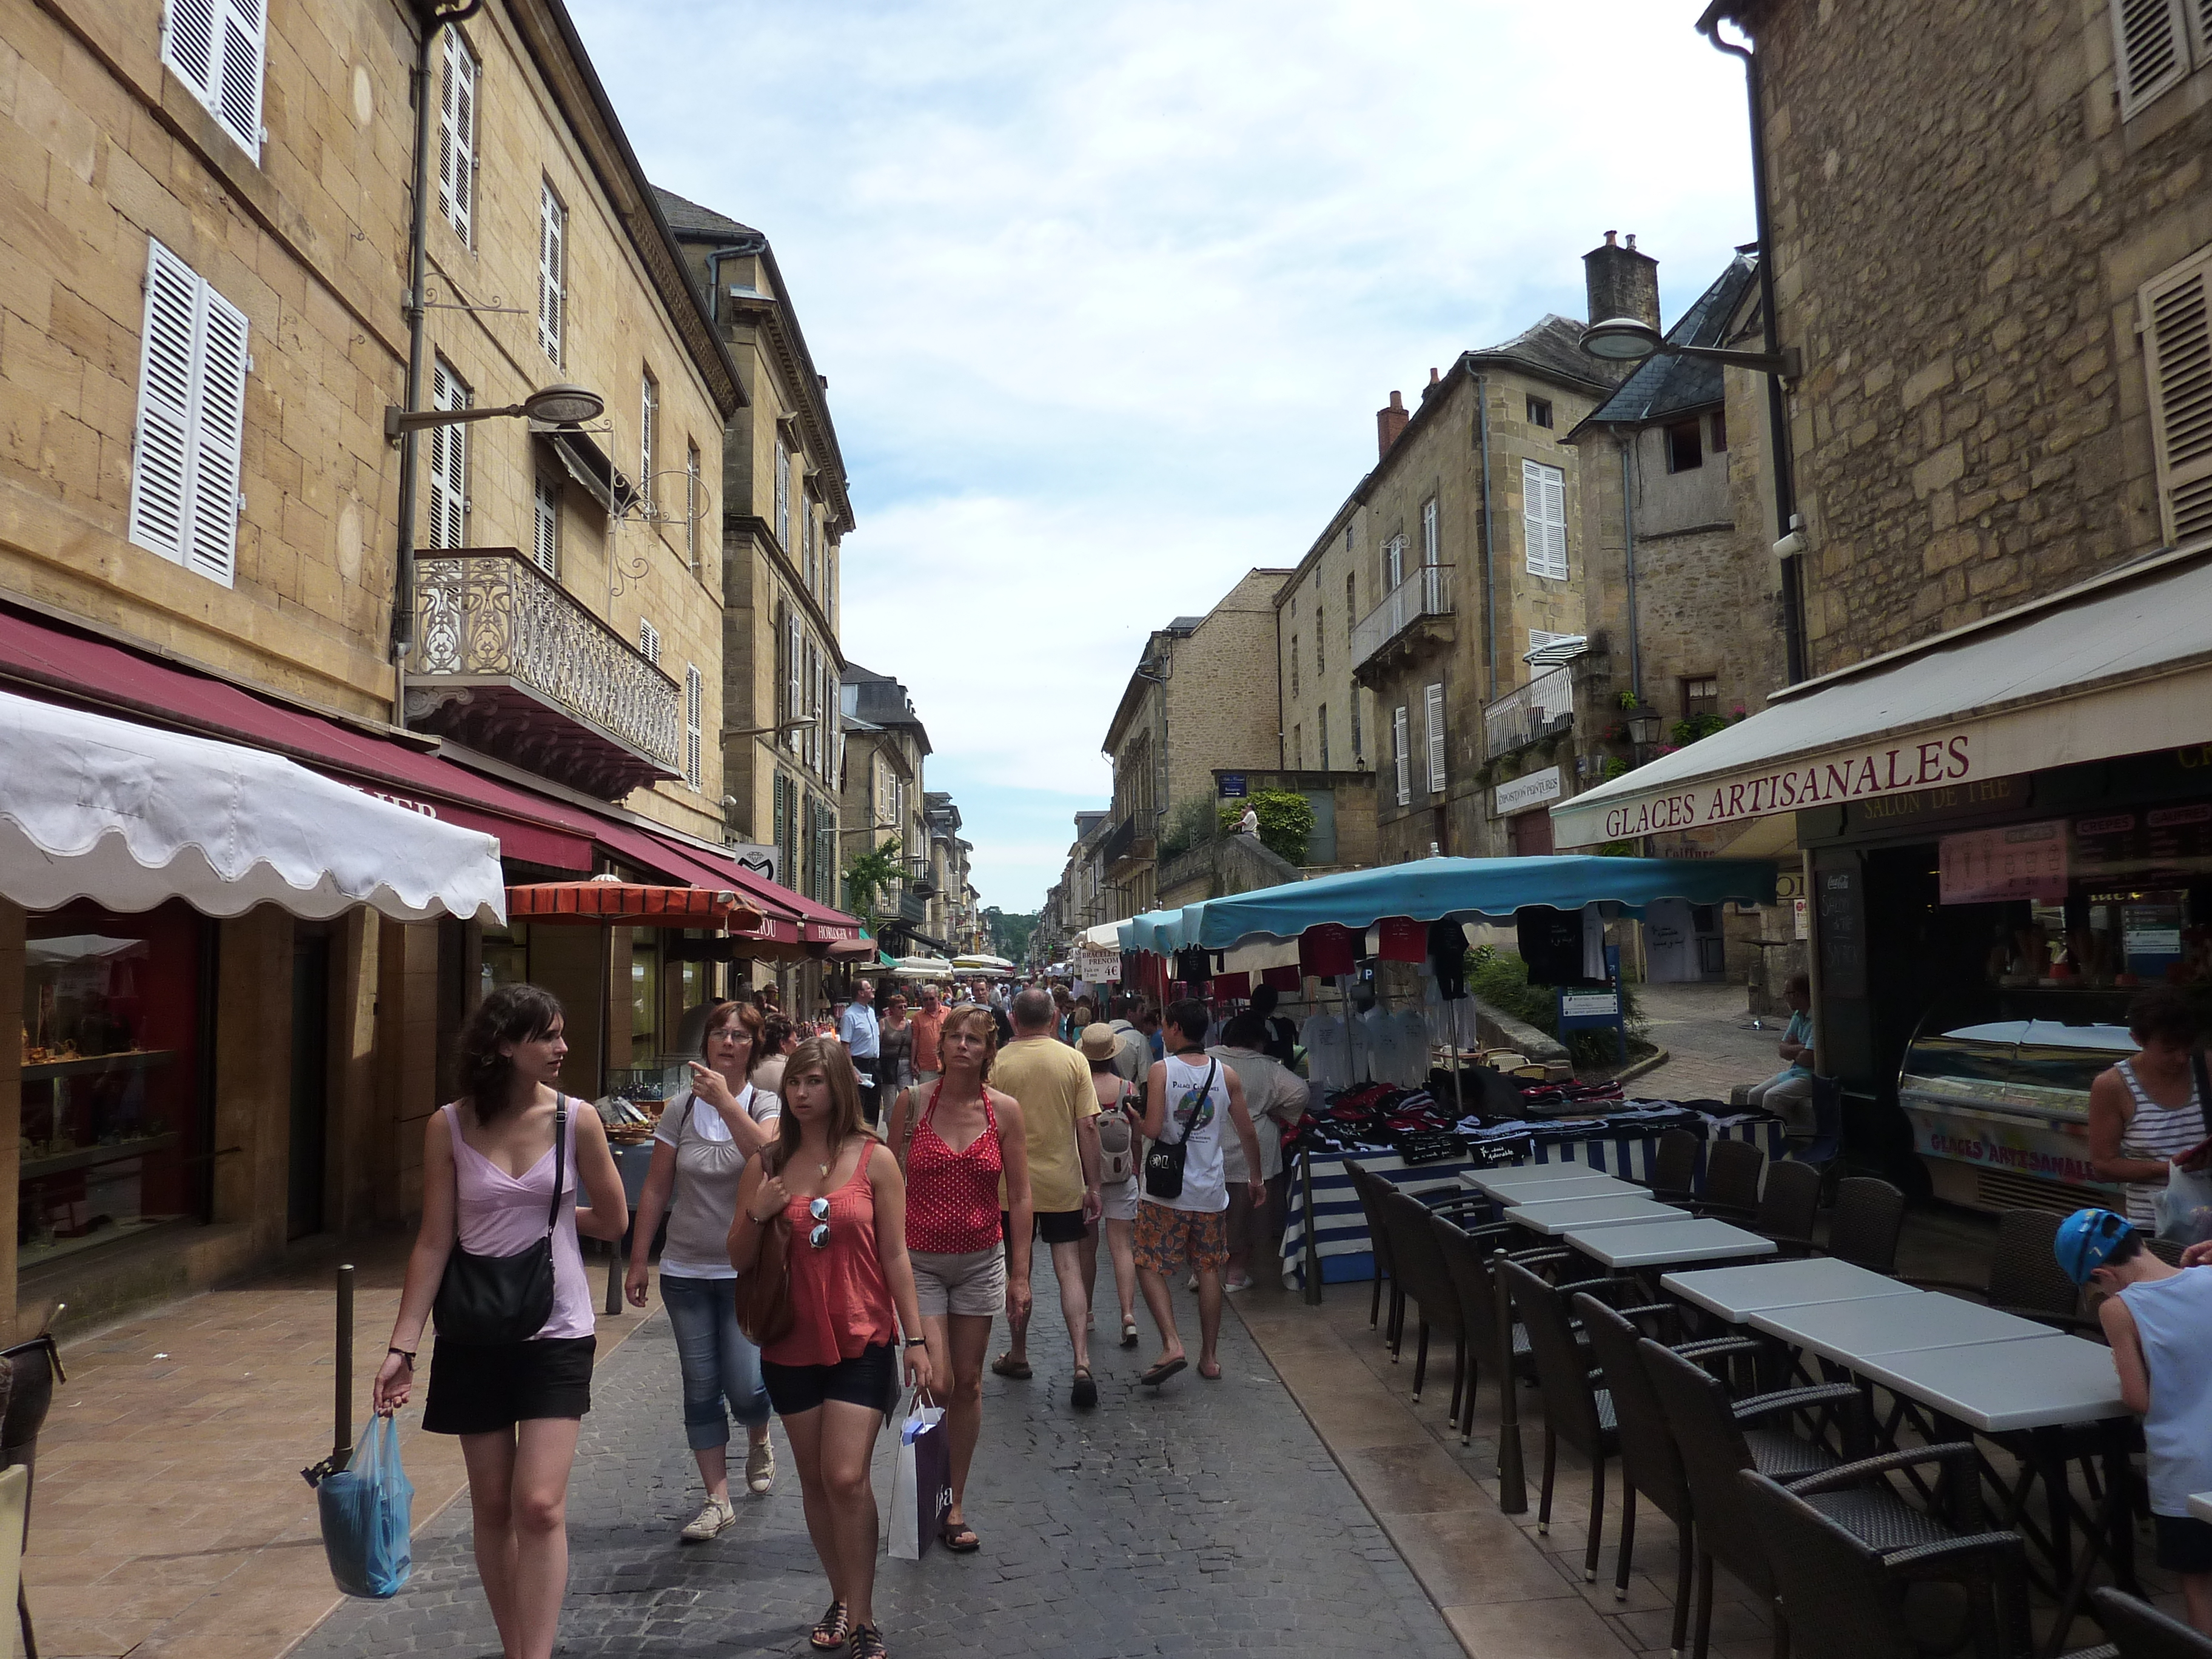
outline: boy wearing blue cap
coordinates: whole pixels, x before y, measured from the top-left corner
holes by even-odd
[[[2066,1218],[2053,1243],[2057,1262],[2074,1282],[2107,1292],[2098,1313],[2114,1358],[2124,1402],[2143,1418],[2149,1491],[2159,1565],[2179,1574],[2191,1625],[2212,1635],[2212,1525],[2191,1516],[2186,1501],[2191,1493],[2212,1491],[2212,1273],[2172,1267],[2145,1248],[2142,1236],[2125,1218],[2108,1210],[2084,1209]]]

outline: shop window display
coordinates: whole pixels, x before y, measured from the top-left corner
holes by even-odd
[[[169,1222],[204,1219],[205,1158],[202,1064],[206,1048],[201,1002],[208,923],[180,903],[127,916],[82,903],[27,919],[22,1016],[18,1237],[20,1266],[25,1269]]]

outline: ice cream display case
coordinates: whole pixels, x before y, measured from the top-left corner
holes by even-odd
[[[1936,1196],[1979,1209],[2063,1208],[2112,1203],[2121,1188],[2097,1180],[2090,1172],[2087,1135],[2089,1090],[2096,1075],[2136,1050],[2124,1027],[2102,1024],[2071,1024],[2047,1019],[2007,1018],[1953,1025],[1934,1018],[1924,1020],[1905,1050],[1898,1085],[1898,1100],[1911,1126],[1916,1150],[1929,1170]]]

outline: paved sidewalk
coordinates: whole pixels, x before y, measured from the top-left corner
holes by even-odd
[[[1752,1019],[1742,985],[1650,983],[1635,988],[1649,1025],[1647,1038],[1668,1051],[1668,1061],[1632,1082],[1632,1092],[1646,1098],[1729,1100],[1732,1087],[1764,1081],[1782,1067],[1778,1053],[1784,1021],[1767,1018],[1765,1030],[1747,1029]]]
[[[920,1563],[883,1562],[877,1609],[897,1659],[994,1653],[1096,1656],[1247,1652],[1306,1656],[1383,1650],[1426,1659],[1458,1659],[1462,1649],[1234,1315],[1224,1319],[1223,1382],[1205,1383],[1188,1370],[1157,1394],[1134,1385],[1153,1349],[1094,1349],[1102,1405],[1089,1413],[1070,1408],[1066,1333],[1048,1309],[1031,1328],[1032,1382],[985,1377],[985,1425],[967,1508],[984,1548],[964,1559],[933,1549]],[[803,1527],[798,1483],[778,1430],[779,1481],[769,1498],[739,1500],[739,1524],[708,1546],[679,1546],[675,1534],[700,1503],[695,1466],[683,1444],[675,1352],[665,1319],[654,1316],[599,1370],[571,1492],[572,1579],[558,1650],[564,1656],[786,1655],[806,1652],[805,1631],[828,1599]],[[465,1501],[416,1534],[415,1580],[390,1603],[347,1602],[295,1650],[294,1659],[380,1659],[403,1653],[495,1655],[499,1646],[471,1563]],[[888,1498],[891,1437],[879,1441],[876,1489]],[[1182,1294],[1178,1313],[1194,1342],[1195,1299]],[[406,1455],[418,1456],[423,1437],[407,1435]],[[1110,1267],[1101,1282],[1111,1316]]]

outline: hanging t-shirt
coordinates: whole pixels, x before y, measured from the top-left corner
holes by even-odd
[[[1583,907],[1581,913],[1581,966],[1584,980],[1602,983],[1608,981],[1604,936],[1604,922],[1598,903],[1591,902]]]
[[[1464,998],[1467,940],[1462,923],[1448,921],[1432,922],[1426,930],[1425,946],[1439,998],[1448,1002]]]
[[[1426,955],[1426,929],[1421,922],[1405,917],[1383,918],[1377,925],[1379,960],[1412,963],[1422,962]]]
[[[1555,987],[1587,983],[1583,961],[1583,922],[1578,912],[1562,911],[1542,906],[1528,906],[1516,912],[1517,945],[1531,983]]]
[[[1364,945],[1364,933],[1338,924],[1317,924],[1303,931],[1298,940],[1300,968],[1308,975],[1328,978],[1352,973]]]
[[[1300,1039],[1307,1052],[1310,1079],[1324,1089],[1337,1090],[1351,1086],[1352,1078],[1349,1041],[1344,1021],[1333,1014],[1316,1014],[1308,1018],[1301,1030]]]
[[[1395,1080],[1406,1087],[1425,1086],[1429,1071],[1430,1034],[1425,1017],[1419,1008],[1408,1007],[1391,1017],[1395,1036],[1395,1051],[1400,1072]]]
[[[1261,983],[1281,992],[1298,993],[1302,990],[1304,975],[1297,965],[1284,965],[1265,969],[1261,974]]]

